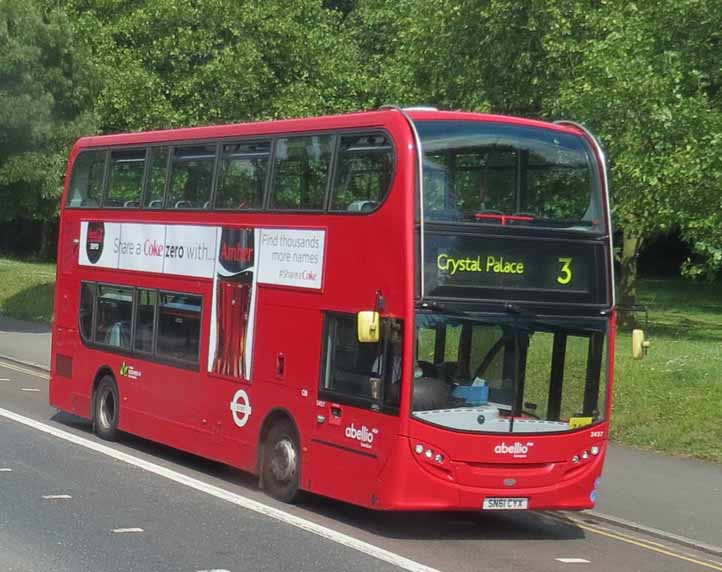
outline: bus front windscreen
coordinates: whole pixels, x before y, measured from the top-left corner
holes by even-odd
[[[586,141],[580,136],[554,129],[496,122],[466,121],[419,121],[416,125],[420,137],[423,154],[423,198],[424,220],[436,222],[463,222],[481,224],[532,225],[536,228],[570,229],[597,233],[605,231],[604,209],[595,156]]]
[[[516,314],[452,315],[439,313],[419,312],[416,317],[417,351],[413,393],[413,416],[420,421],[459,431],[499,433],[547,433],[568,431],[603,421],[605,415],[607,379],[607,320],[594,318],[540,318]]]

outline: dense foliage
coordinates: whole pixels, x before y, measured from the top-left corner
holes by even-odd
[[[7,0],[0,5],[0,198],[6,206],[0,218],[53,218],[69,143],[78,134],[146,129],[341,112],[375,107],[385,103],[432,104],[440,107],[501,112],[551,119],[565,117],[582,122],[599,135],[608,150],[615,196],[615,222],[624,239],[619,242],[625,292],[634,294],[635,258],[648,240],[657,234],[676,231],[694,248],[695,255],[682,269],[691,276],[712,276],[722,268],[722,5],[721,0],[661,0],[650,4],[618,0],[435,0],[265,0],[63,0]]]
[[[95,85],[89,53],[84,50],[75,37],[71,17],[61,9],[47,7],[40,3],[23,0],[4,0],[0,5],[0,205],[0,224],[18,219],[51,222],[56,215],[58,199],[62,190],[65,163],[69,146],[76,137],[95,130],[93,89]]]

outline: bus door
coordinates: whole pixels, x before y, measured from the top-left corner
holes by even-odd
[[[379,499],[378,478],[389,456],[399,425],[398,407],[401,375],[401,322],[393,324],[396,333],[392,336],[392,320],[385,321],[383,339],[377,343],[362,343],[358,341],[356,315],[329,313],[326,317],[323,359],[318,400],[316,404],[316,420],[309,471],[310,483],[305,483],[312,491],[366,506],[373,506]]]

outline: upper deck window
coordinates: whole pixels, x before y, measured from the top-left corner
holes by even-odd
[[[425,220],[470,222],[480,224],[510,224],[600,232],[604,230],[603,204],[593,153],[581,137],[549,129],[534,127],[474,121],[421,121],[417,124],[423,152],[423,203]]]
[[[103,202],[103,207],[139,208],[141,203],[146,153],[145,149],[125,149],[111,151],[110,177],[107,190]]]
[[[322,210],[324,206],[324,199],[328,183],[331,161],[333,136],[326,135],[309,136],[277,139],[276,144],[274,167],[275,175],[270,207],[274,209],[291,210]]]
[[[171,181],[165,203],[166,208],[187,209],[207,209],[209,205],[215,157],[215,145],[205,145],[203,146],[190,146],[178,147],[174,149],[172,168]]]
[[[167,146],[161,146],[150,148],[150,165],[145,202],[145,208],[159,209],[163,207],[163,199],[165,187],[167,171],[168,155],[169,151]]]
[[[220,165],[214,207],[218,209],[262,209],[266,177],[268,170],[270,151],[270,141],[249,143],[241,142],[224,145]]]
[[[345,135],[341,139],[332,200],[330,209],[334,211],[369,212],[375,210],[383,200],[389,188],[393,171],[393,150],[389,137],[383,133]]]
[[[68,197],[67,207],[87,208],[99,207],[102,193],[106,154],[105,150],[83,152],[75,159]]]

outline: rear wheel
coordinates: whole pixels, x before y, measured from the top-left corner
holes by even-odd
[[[117,386],[115,381],[112,376],[106,375],[100,381],[96,389],[94,401],[94,421],[95,431],[98,436],[105,440],[112,441],[116,440],[118,435],[119,413],[120,404]]]
[[[281,420],[272,426],[264,443],[263,460],[261,474],[261,482],[264,490],[271,496],[284,502],[292,502],[298,498],[300,482],[300,449],[295,428],[289,420]]]

